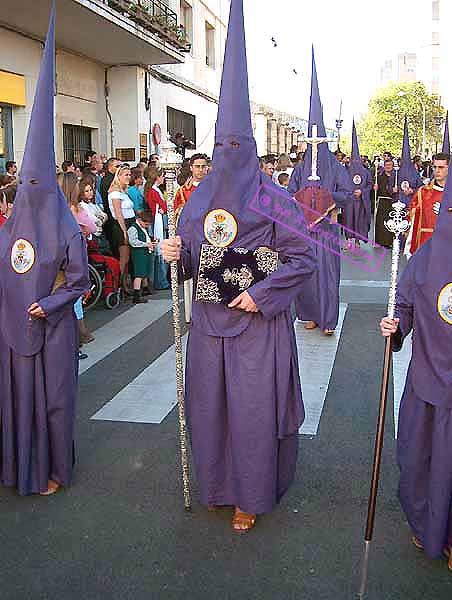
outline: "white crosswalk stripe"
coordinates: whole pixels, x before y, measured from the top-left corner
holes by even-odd
[[[340,303],[339,319],[335,335],[331,337],[327,337],[318,329],[306,331],[301,323],[296,323],[296,335],[301,383],[306,415],[305,421],[300,429],[301,434],[313,436],[317,435],[335,359],[338,347],[347,308],[348,304]]]

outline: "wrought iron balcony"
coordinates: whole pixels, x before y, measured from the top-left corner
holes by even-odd
[[[184,27],[177,24],[177,14],[172,10],[161,0],[107,0],[110,7],[120,12],[144,28],[156,34],[165,41],[175,46],[182,52],[190,52],[191,48],[191,44],[188,40]]]

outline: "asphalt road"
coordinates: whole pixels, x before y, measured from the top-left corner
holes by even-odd
[[[276,511],[259,519],[255,529],[244,537],[233,533],[230,527],[231,512],[209,513],[198,504],[194,481],[194,511],[188,515],[183,509],[179,469],[177,414],[173,410],[160,425],[91,420],[91,416],[171,346],[171,315],[167,312],[151,323],[144,323],[141,331],[87,370],[80,378],[80,397],[77,413],[77,463],[74,486],[48,498],[37,497],[19,498],[13,490],[0,489],[1,565],[0,600],[213,600],[350,600],[357,595],[368,489],[384,345],[377,328],[387,289],[365,285],[366,279],[345,265],[343,276],[347,281],[365,281],[359,286],[348,285],[343,288],[343,299],[349,303],[318,433],[315,437],[300,436],[300,455],[296,481]],[[452,576],[443,560],[431,561],[409,544],[410,533],[397,499],[397,471],[392,413],[389,409],[375,535],[372,545],[368,600],[451,600]],[[93,328],[113,326],[120,312],[96,311],[87,317]],[[388,271],[384,270],[372,279],[384,281]],[[126,306],[121,311],[136,310]]]

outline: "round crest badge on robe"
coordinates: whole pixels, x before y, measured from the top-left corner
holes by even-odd
[[[409,181],[405,180],[403,182],[402,180],[401,187],[400,185],[402,191],[405,191],[409,189],[410,188],[410,184]]]
[[[233,242],[236,237],[238,228],[235,217],[227,211],[223,209],[214,209],[207,214],[204,223],[204,234],[209,243],[217,247],[223,248],[228,246]]]
[[[359,174],[355,174],[353,178],[353,183],[356,185],[360,185],[362,182],[362,178]]]
[[[14,271],[19,274],[25,274],[33,267],[35,260],[35,251],[31,243],[24,239],[18,239],[12,247],[11,254],[11,265]]]
[[[449,283],[442,289],[439,295],[438,300],[438,311],[443,320],[452,326],[452,283]]]

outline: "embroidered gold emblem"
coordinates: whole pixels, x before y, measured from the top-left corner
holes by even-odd
[[[438,307],[438,311],[442,319],[448,324],[452,325],[452,283],[449,283],[442,289],[438,297],[438,301],[437,305]]]
[[[222,248],[229,246],[234,240],[237,234],[238,228],[235,217],[227,211],[223,209],[214,209],[207,214],[204,223],[204,234],[209,243],[217,247]]]
[[[30,242],[24,239],[19,239],[12,245],[11,256],[11,265],[14,271],[19,274],[25,274],[33,267],[35,260],[35,252],[34,248]]]

